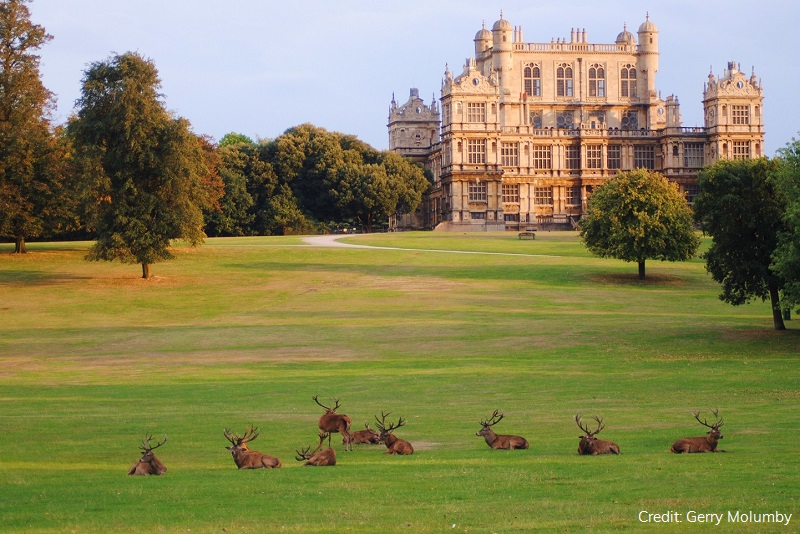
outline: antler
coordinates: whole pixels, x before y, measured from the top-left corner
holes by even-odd
[[[597,427],[594,431],[590,431],[586,425],[582,424],[582,418],[580,414],[576,414],[575,419],[576,423],[579,427],[586,435],[588,437],[592,437],[598,434],[605,426],[602,419],[597,416],[593,416],[593,418],[597,423]]]
[[[381,414],[381,418],[379,421],[377,416],[375,416],[376,422],[376,426],[381,432],[386,431],[385,426],[385,419],[389,414],[390,416],[391,412],[385,413],[382,410]]]
[[[379,422],[376,415],[376,425],[378,429],[382,432],[390,433],[394,430],[401,427],[405,424],[405,420],[401,417],[399,419],[397,424],[391,424],[386,428],[385,421],[386,417],[392,413],[390,412],[384,414],[382,410],[381,420]]]
[[[323,407],[326,411],[331,412],[331,413],[336,411],[339,407],[340,406],[340,402],[338,398],[334,399],[336,405],[332,408],[326,406],[319,402],[318,397],[316,395],[311,398],[320,406]]]
[[[495,410],[490,418],[485,421],[481,421],[480,424],[485,427],[490,427],[498,423],[504,418],[504,414],[501,413],[497,410]]]
[[[140,449],[143,453],[149,452],[156,448],[157,448],[164,444],[167,440],[167,436],[165,434],[163,441],[159,442],[155,446],[151,446],[150,443],[153,439],[152,435],[146,435],[143,440]]]
[[[708,428],[717,429],[724,425],[723,419],[719,417],[718,413],[719,409],[714,409],[710,411],[715,415],[716,421],[713,425],[709,425],[705,419],[702,422],[699,417],[699,411],[693,413],[693,415],[697,421]]]
[[[251,424],[250,429],[246,431],[244,435],[240,436],[237,434],[232,434],[228,428],[224,429],[224,436],[234,445],[241,445],[248,442],[256,439],[259,435],[258,429]]]
[[[310,446],[303,449],[302,448],[302,453],[300,450],[296,450],[297,456],[295,457],[297,461],[298,461],[308,460],[311,456],[310,451]]]

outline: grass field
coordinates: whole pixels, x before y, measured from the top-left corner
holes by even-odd
[[[767,303],[733,307],[718,300],[720,289],[706,273],[701,259],[685,263],[648,262],[648,280],[638,281],[636,265],[591,257],[573,233],[539,233],[535,241],[519,241],[514,234],[375,234],[345,239],[352,243],[392,248],[323,248],[306,245],[300,237],[211,239],[200,249],[177,249],[177,259],[153,266],[154,280],[141,281],[139,266],[83,261],[89,243],[29,243],[27,256],[13,256],[11,243],[0,246],[0,532],[533,532],[691,531],[708,526],[690,522],[691,512],[723,514],[719,532],[797,532],[800,528],[800,402],[800,327],[787,320],[787,332],[774,332]],[[348,453],[337,443],[338,465],[331,468],[306,468],[294,460],[295,450],[315,443],[320,410],[311,398],[338,399],[358,430],[383,410],[408,420],[396,435],[415,444],[414,456],[390,457],[381,446],[360,446]],[[674,439],[705,434],[690,412],[717,407],[725,421],[722,454],[674,455],[667,451]],[[238,471],[225,447],[224,428],[240,433],[252,423],[262,430],[252,447],[282,459],[282,470]],[[604,437],[620,444],[621,456],[580,457],[574,413],[605,417]],[[126,477],[144,433],[170,438],[156,453],[170,470],[162,477]],[[495,408],[506,414],[496,431],[527,437],[530,450],[493,452],[475,432]],[[730,522],[727,512],[792,514],[790,524]],[[647,513],[668,514],[682,523],[641,522]]]

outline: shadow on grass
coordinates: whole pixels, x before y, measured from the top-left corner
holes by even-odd
[[[67,281],[91,279],[85,276],[79,276],[62,273],[55,273],[43,271],[21,270],[4,270],[0,272],[0,286],[9,285],[18,285],[22,284],[29,285],[50,285],[59,284]]]

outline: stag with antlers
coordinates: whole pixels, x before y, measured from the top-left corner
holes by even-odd
[[[405,421],[402,417],[398,420],[397,424],[391,423],[387,426],[385,420],[391,412],[387,413],[381,412],[381,419],[375,418],[377,427],[380,432],[380,440],[386,445],[387,449],[386,454],[408,455],[413,454],[414,450],[412,444],[406,440],[400,439],[393,435],[393,431],[405,425]]]
[[[152,435],[146,435],[143,440],[139,448],[142,454],[141,458],[129,469],[128,476],[134,476],[162,475],[167,471],[167,467],[160,461],[152,451],[164,444],[168,440],[165,434],[163,441],[159,442],[155,445],[151,445]]]
[[[575,421],[578,427],[584,432],[584,436],[579,436],[580,440],[578,448],[578,454],[583,455],[620,454],[620,448],[616,443],[606,440],[602,440],[596,437],[599,432],[605,428],[602,418],[595,416],[593,418],[597,423],[596,429],[592,431],[589,430],[587,425],[582,424],[582,418],[580,414],[576,414]]]
[[[347,441],[343,441],[346,449],[352,450],[352,441],[350,437],[351,418],[344,414],[339,414],[335,412],[339,407],[339,399],[334,399],[336,405],[331,408],[320,403],[317,395],[311,398],[327,412],[320,417],[318,425],[320,431],[328,434],[330,448],[330,435],[336,432],[340,433]]]
[[[369,427],[369,422],[365,422],[365,430],[354,431],[350,433],[350,439],[352,444],[381,444],[380,434],[379,432]],[[342,442],[343,444],[347,444],[348,437],[343,437]]]
[[[279,468],[282,465],[279,459],[248,448],[247,443],[256,439],[259,435],[258,429],[251,425],[244,435],[233,434],[227,429],[224,430],[224,435],[230,442],[232,446],[226,447],[231,453],[235,463],[239,469]]]
[[[524,438],[520,436],[510,435],[497,435],[491,428],[501,421],[505,416],[496,409],[489,419],[480,421],[482,428],[475,434],[484,438],[487,444],[493,449],[498,450],[502,449],[506,450],[523,449],[529,449],[529,442]]]
[[[336,454],[333,448],[329,447],[322,449],[323,441],[330,438],[330,433],[319,432],[319,444],[313,452],[310,452],[310,446],[300,450],[296,450],[297,455],[296,458],[297,461],[305,461],[304,466],[334,466],[336,463]]]
[[[722,419],[718,414],[718,409],[711,410],[714,415],[716,420],[714,424],[710,424],[704,419],[701,421],[699,417],[699,411],[692,414],[698,422],[709,429],[707,436],[680,439],[673,443],[670,449],[672,453],[691,453],[714,452],[723,452],[717,450],[718,441],[724,437],[719,430],[724,423]]]

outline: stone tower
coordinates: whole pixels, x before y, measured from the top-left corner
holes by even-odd
[[[389,136],[389,149],[423,164],[432,148],[439,141],[439,113],[437,104],[434,98],[430,106],[426,106],[420,97],[418,89],[411,87],[409,99],[404,105],[398,106],[393,96],[391,103],[388,120]]]

